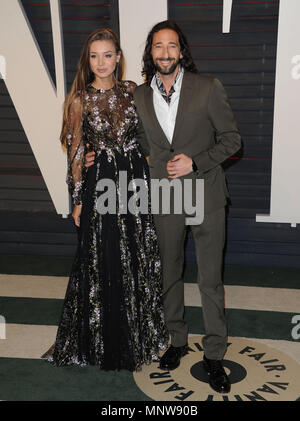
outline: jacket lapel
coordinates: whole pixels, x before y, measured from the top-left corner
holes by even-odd
[[[176,140],[183,131],[185,111],[192,95],[192,84],[190,80],[190,76],[189,72],[185,71],[183,77],[179,100],[174,130],[171,145],[175,144]],[[155,112],[153,101],[153,89],[148,85],[145,90],[145,101],[146,107],[150,121],[152,121],[153,127],[157,134],[157,138],[161,140],[166,145],[170,148],[170,144],[163,130],[160,125]]]
[[[147,86],[145,90],[145,98],[146,110],[147,108],[149,118],[153,125],[153,127],[157,134],[158,139],[159,139],[169,147],[170,147],[170,144],[163,130],[160,125],[155,112],[153,101],[153,90],[151,87]]]
[[[187,105],[191,99],[192,95],[192,85],[190,79],[190,74],[185,70],[183,77],[180,94],[179,101],[176,118],[172,141],[172,145],[174,145],[179,137],[180,133],[185,132],[183,131],[184,123],[185,119],[184,118],[187,107]]]

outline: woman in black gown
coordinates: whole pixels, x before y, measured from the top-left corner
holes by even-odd
[[[99,365],[103,370],[126,369],[133,371],[158,358],[159,351],[166,348],[168,336],[164,323],[161,296],[161,266],[156,234],[150,209],[149,188],[150,179],[146,160],[135,138],[138,121],[132,94],[136,85],[131,81],[121,81],[123,59],[117,36],[109,29],[99,29],[90,34],[83,49],[75,79],[64,105],[64,117],[61,139],[68,151],[68,173],[67,180],[74,204],[73,217],[78,230],[78,245],[67,289],[55,344],[42,357],[56,365]],[[123,212],[120,206],[120,173],[127,176],[127,183],[142,179],[148,195],[148,213],[143,213],[137,208],[135,212]],[[117,190],[114,198],[115,212],[107,213],[99,212],[100,197],[103,192],[99,191],[99,180],[112,179]],[[84,164],[87,145],[95,151],[95,165],[86,171]],[[137,199],[137,190],[127,192],[128,200]]]

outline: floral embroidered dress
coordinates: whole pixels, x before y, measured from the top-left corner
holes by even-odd
[[[133,101],[132,92],[136,85],[132,82],[122,81],[109,90],[97,90],[91,84],[87,85],[83,105],[75,101],[71,109],[70,130],[68,137],[68,175],[67,180],[72,196],[74,204],[82,204],[82,209],[78,234],[78,245],[67,289],[55,344],[43,357],[56,365],[80,365],[95,364],[106,370],[120,369],[137,370],[144,364],[157,359],[159,351],[166,348],[168,337],[164,322],[161,297],[162,274],[157,239],[150,208],[149,187],[150,179],[146,160],[135,137],[138,122],[138,118]],[[128,201],[137,197],[137,191],[134,180],[142,180],[148,196],[148,212],[141,212],[137,207],[135,212],[126,211],[122,206],[120,185],[125,175],[133,188],[126,192]],[[88,143],[95,152],[95,164],[86,171],[83,163]],[[101,202],[103,208],[109,201],[115,211],[109,213],[99,212]],[[114,182],[105,189],[100,183],[109,180]],[[106,194],[106,201],[100,196]],[[112,186],[116,186],[115,193]]]

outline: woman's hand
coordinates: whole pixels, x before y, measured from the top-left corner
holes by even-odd
[[[95,152],[94,151],[90,151],[91,152],[87,152],[87,154],[85,156],[85,163],[84,161],[85,168],[87,171],[90,166],[94,165],[95,156]],[[87,142],[87,145],[88,151],[90,146]]]
[[[74,220],[75,225],[78,227],[80,226],[80,217],[82,209],[82,205],[75,205],[73,209],[72,216]]]

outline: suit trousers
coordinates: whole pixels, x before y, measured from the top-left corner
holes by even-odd
[[[201,295],[203,320],[205,329],[205,335],[202,342],[205,355],[210,359],[222,359],[226,351],[227,345],[227,330],[224,307],[224,288],[222,280],[223,252],[225,240],[225,208],[224,207],[206,215],[201,225],[190,225],[194,241],[198,270],[197,281]],[[170,215],[154,215],[159,244],[163,270],[163,299],[166,325],[171,337],[171,345],[176,346],[182,346],[187,343],[188,327],[184,317],[184,284],[182,279],[184,262],[184,250],[186,233],[185,214],[172,214]]]

